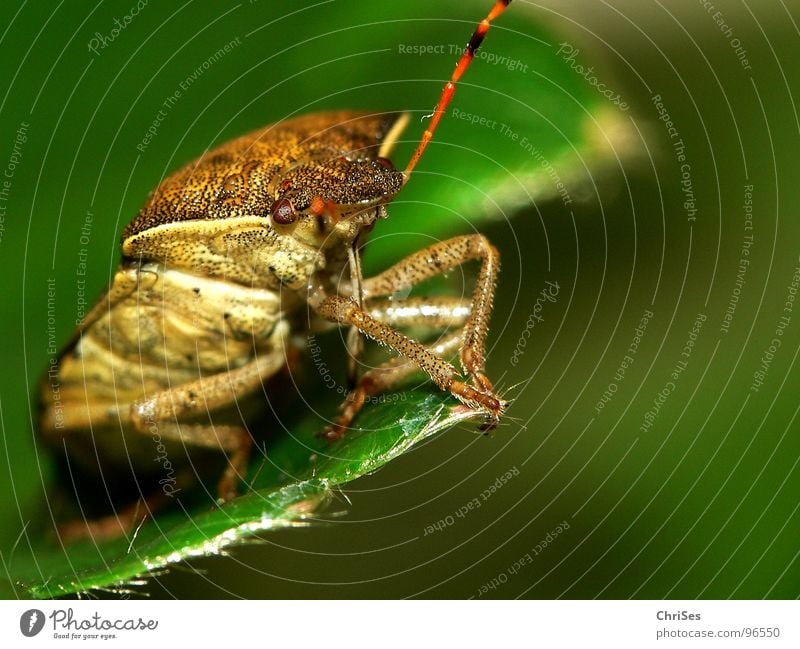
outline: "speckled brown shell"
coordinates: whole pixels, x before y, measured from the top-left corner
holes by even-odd
[[[375,114],[350,111],[336,111],[310,114],[268,126],[238,138],[206,153],[166,178],[150,196],[138,214],[123,231],[122,240],[156,226],[182,221],[205,219],[223,219],[241,216],[267,216],[275,197],[276,182],[284,171],[308,161],[343,157],[365,159],[376,159],[381,144],[403,113]]]

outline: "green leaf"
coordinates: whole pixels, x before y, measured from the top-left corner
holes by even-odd
[[[131,539],[120,539],[97,546],[89,542],[77,543],[66,548],[39,548],[29,557],[17,557],[9,567],[16,580],[17,595],[39,598],[79,593],[95,589],[112,589],[119,594],[139,582],[140,576],[189,558],[220,554],[228,547],[275,528],[306,524],[313,520],[320,505],[329,499],[334,489],[360,476],[375,471],[419,442],[474,415],[438,394],[416,391],[396,393],[382,405],[368,408],[351,434],[334,446],[319,440],[315,434],[319,429],[319,419],[310,416],[299,422],[293,435],[283,435],[269,450],[269,469],[256,461],[246,494],[221,506],[199,506],[187,514],[170,512],[141,527]]]
[[[536,201],[548,201],[567,216],[590,173],[613,160],[608,152],[629,140],[627,117],[601,95],[558,53],[560,38],[535,23],[525,5],[512,4],[487,37],[483,51],[466,76],[435,139],[412,181],[390,208],[391,218],[376,227],[364,264],[370,274],[436,238],[474,230],[483,223],[501,219]],[[401,3],[372,3],[369,17],[363,15],[363,3],[325,4],[284,17],[266,3],[239,6],[216,25],[214,44],[242,34],[245,45],[208,70],[192,96],[166,115],[170,121],[148,147],[145,164],[132,173],[130,206],[136,206],[161,173],[200,153],[206,147],[257,126],[255,111],[239,110],[252,100],[262,123],[290,115],[287,106],[302,112],[343,107],[380,110],[411,110],[415,118],[393,157],[399,166],[406,162],[425,125],[421,117],[430,111],[457,57],[450,46],[463,44],[490,3],[412,1]],[[23,499],[39,519],[21,527],[15,507],[6,502],[4,528],[19,537],[1,555],[8,579],[0,596],[53,597],[98,589],[125,590],[151,573],[185,559],[222,553],[226,548],[278,527],[312,524],[337,488],[376,470],[421,441],[472,416],[449,397],[431,388],[400,392],[366,406],[350,435],[332,447],[314,437],[323,421],[311,412],[281,419],[286,431],[268,443],[265,454],[255,454],[250,481],[242,496],[220,507],[200,498],[185,512],[168,509],[143,525],[131,539],[57,546],[44,529],[39,475],[14,473],[14,497]],[[165,33],[148,42],[148,59],[141,69],[122,67],[126,81],[120,90],[118,112],[137,105],[139,88],[155,107],[185,76],[184,71],[208,58],[209,46],[192,40],[174,61],[176,40],[164,36],[173,28],[192,35],[208,23],[202,15],[182,14],[178,27],[165,16],[152,19]],[[10,408],[22,395],[20,386],[4,383],[2,416],[10,467],[30,464],[31,446],[27,413]],[[125,51],[121,42],[94,66],[99,81],[88,75],[84,94],[99,96],[121,65],[113,59]],[[116,143],[131,155],[147,126],[150,108],[133,113],[133,121],[144,115],[143,128],[122,130]],[[336,406],[317,379],[302,394],[330,417]],[[113,214],[122,211],[116,198],[97,195],[94,212]],[[172,139],[171,126],[180,118],[198,124],[187,139]],[[102,161],[110,138],[84,143],[90,160]],[[33,229],[31,245],[53,246],[51,228]],[[76,250],[60,248],[56,262],[65,258],[72,273]],[[35,367],[44,368],[43,344],[28,359]],[[434,46],[429,55],[411,54],[401,47]],[[81,123],[83,108],[68,105],[69,117]],[[119,190],[129,181],[127,168],[114,178]],[[15,31],[37,29],[35,15]],[[20,173],[15,191],[25,193],[27,179]],[[229,92],[230,79],[242,74],[236,92]],[[219,135],[220,115],[232,116]],[[162,73],[153,62],[172,61]],[[61,46],[56,38],[48,45],[57,52]],[[73,204],[93,204],[84,196]],[[92,245],[108,245],[98,235]],[[48,113],[40,114],[40,124],[47,124]]]

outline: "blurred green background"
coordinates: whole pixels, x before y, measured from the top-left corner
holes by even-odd
[[[503,160],[510,141],[500,130],[447,120],[423,170],[401,195],[368,254],[374,270],[450,230],[484,232],[500,249],[504,258],[488,372],[515,398],[507,420],[490,439],[461,428],[436,437],[372,476],[355,481],[329,506],[323,523],[270,533],[257,545],[233,549],[229,558],[200,560],[151,579],[147,592],[156,597],[266,597],[793,598],[800,595],[800,489],[797,403],[800,306],[786,305],[800,260],[797,165],[800,124],[794,99],[799,84],[798,3],[676,2],[623,2],[514,2],[486,41],[487,52],[522,51],[517,67],[478,61],[453,102],[466,112],[519,121],[519,106],[542,89],[542,106],[573,127],[582,105],[605,109],[625,131],[603,158],[585,157],[591,176],[561,167],[573,203],[538,192],[493,210],[462,187],[482,160]],[[0,165],[15,163],[0,201],[0,260],[6,289],[1,303],[4,370],[0,376],[3,514],[0,542],[5,554],[42,501],[49,461],[34,451],[32,393],[48,357],[47,278],[57,279],[55,339],[65,342],[76,315],[78,250],[88,248],[87,299],[95,299],[114,270],[119,233],[157,182],[173,168],[233,136],[295,113],[328,108],[429,110],[454,55],[402,55],[397,44],[463,43],[489,2],[289,2],[149,4],[97,54],[87,50],[95,32],[107,38],[135,3],[126,1],[43,10],[31,4],[5,3],[0,10],[3,54]],[[531,22],[545,24],[579,54],[561,56],[564,77],[549,86],[536,76],[538,49],[531,36]],[[586,152],[589,135],[533,119],[517,129],[536,143],[562,142]],[[137,149],[165,101],[209,56],[228,43],[231,51],[190,81],[142,151]],[[588,79],[595,79],[626,102],[628,111],[604,103]],[[548,281],[559,285],[553,301],[535,302]],[[514,187],[515,176],[498,169],[496,187]],[[80,241],[87,211],[94,215],[88,242]],[[405,161],[413,144],[400,146],[394,160]]]

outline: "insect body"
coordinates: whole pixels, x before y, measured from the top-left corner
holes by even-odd
[[[343,436],[368,396],[388,390],[407,375],[421,368],[440,387],[485,416],[487,428],[497,423],[505,406],[484,374],[484,347],[499,261],[497,252],[482,235],[461,236],[430,246],[372,278],[361,278],[357,248],[407,180],[425,149],[463,73],[494,18],[501,13],[509,1],[499,0],[474,34],[436,108],[431,123],[405,171],[397,170],[387,157],[409,118],[403,113],[377,115],[347,111],[313,114],[273,125],[227,143],[181,169],[161,183],[122,234],[123,260],[107,293],[90,312],[58,363],[59,403],[54,403],[50,386],[42,387],[41,432],[54,447],[65,450],[72,472],[94,475],[108,485],[137,466],[137,485],[158,482],[160,465],[153,462],[153,437],[180,458],[187,446],[223,450],[229,459],[217,487],[221,500],[233,498],[248,462],[252,440],[243,423],[242,403],[258,400],[264,381],[286,366],[295,328],[345,325],[393,349],[398,356],[358,378],[337,419],[323,432],[331,441]],[[454,298],[388,300],[389,296],[473,259],[480,262],[478,281],[471,301]],[[433,345],[422,345],[397,330],[418,325],[453,329]],[[83,528],[95,534],[118,534],[134,522],[133,510]],[[458,350],[462,372],[443,358]]]

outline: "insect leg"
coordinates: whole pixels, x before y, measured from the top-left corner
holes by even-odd
[[[114,539],[132,530],[166,502],[167,497],[163,492],[159,491],[109,515],[90,520],[85,518],[67,521],[58,525],[58,536],[63,543],[70,543],[81,539],[88,538],[96,542]]]
[[[492,423],[498,421],[505,404],[489,390],[480,386],[476,388],[459,381],[457,370],[449,363],[420,343],[413,340],[390,326],[375,319],[357,305],[354,300],[338,296],[328,296],[315,303],[314,307],[322,317],[337,323],[354,326],[368,336],[380,343],[388,346],[411,361],[428,374],[437,386],[453,395],[468,406],[485,413]]]
[[[246,472],[253,443],[250,433],[244,427],[229,425],[193,424],[157,421],[150,421],[142,431],[137,426],[136,431],[145,434],[157,434],[163,438],[205,448],[221,449],[229,454],[227,466],[218,483],[218,497],[226,502],[236,496],[238,480],[243,479]]]
[[[206,411],[233,404],[240,398],[258,388],[264,380],[282,368],[286,361],[281,350],[268,355],[257,357],[241,367],[209,376],[157,392],[132,404],[130,410],[130,420],[138,430],[145,429],[148,421],[161,421],[187,415],[200,414]]]
[[[471,301],[463,298],[452,296],[436,296],[430,297],[413,296],[401,299],[373,299],[366,302],[367,311],[374,318],[395,327],[424,327],[434,329],[441,329],[451,327],[462,327],[469,316],[471,311]]]
[[[485,361],[485,340],[492,308],[497,275],[500,263],[498,250],[482,235],[474,234],[461,236],[437,243],[412,254],[378,275],[364,280],[363,287],[366,298],[388,295],[413,286],[473,259],[481,259],[481,266],[472,298],[471,312],[464,327],[464,341],[460,353],[460,361],[465,372],[471,376],[476,386],[484,392],[492,391],[492,384],[483,372]]]
[[[446,334],[433,344],[425,346],[428,350],[441,357],[446,357],[460,348],[463,333],[462,327],[470,312],[470,301],[461,298],[446,296],[429,298],[414,296],[398,300],[375,299],[367,301],[367,309],[371,317],[392,326],[399,327],[417,326],[435,329],[460,327],[455,331]],[[380,366],[366,372],[354,385],[341,407],[341,413],[334,422],[323,431],[322,436],[332,441],[341,438],[365,403],[366,398],[390,390],[410,375],[420,370],[417,365],[403,356],[395,356]]]
[[[235,403],[237,399],[257,389],[264,380],[279,370],[285,363],[283,352],[278,352],[256,358],[243,367],[207,377],[156,393],[131,404],[129,414],[130,420],[137,432],[151,435],[154,427],[162,436],[200,446],[221,448],[230,454],[229,463],[219,483],[219,496],[226,501],[235,496],[237,478],[242,475],[247,465],[253,441],[245,428],[234,426],[216,426],[205,424],[185,424],[178,426],[170,421],[180,417],[201,414],[206,411]]]
[[[349,428],[353,420],[363,406],[367,398],[390,390],[410,375],[419,371],[419,367],[412,361],[402,356],[396,356],[377,367],[366,372],[359,380],[355,388],[351,390],[341,408],[341,413],[332,424],[325,428],[321,435],[331,441],[335,441],[341,438]],[[426,346],[427,350],[441,357],[447,356],[458,349],[461,341],[461,330],[445,335],[432,345]]]
[[[351,390],[355,385],[357,380],[358,370],[358,359],[363,351],[364,345],[363,338],[357,328],[351,327],[347,335],[348,365],[348,383]],[[348,264],[350,269],[351,281],[351,285],[354,289],[354,294],[358,300],[359,306],[363,308],[363,294],[361,286],[363,276],[358,245],[358,239],[355,239],[352,245],[348,251]]]
[[[92,426],[100,426],[114,423],[119,421],[120,414],[119,405],[112,403],[96,403],[90,404],[78,401],[70,401],[66,407],[50,405],[45,408],[40,417],[40,432],[47,438],[58,440],[70,433],[85,430]]]

